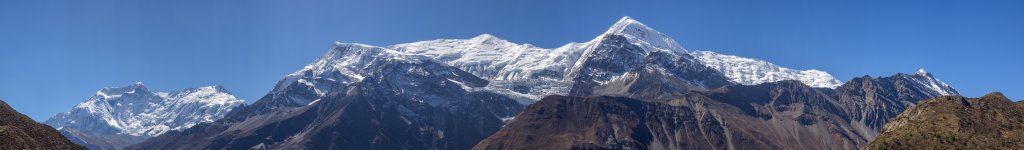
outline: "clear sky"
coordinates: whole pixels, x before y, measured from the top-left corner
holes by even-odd
[[[280,78],[303,67],[328,50],[334,41],[385,45],[443,38],[467,38],[487,33],[518,43],[525,43],[552,48],[570,42],[583,42],[594,38],[623,16],[630,16],[674,38],[688,50],[710,50],[722,53],[767,60],[789,68],[826,70],[844,81],[861,76],[889,76],[898,72],[911,73],[922,67],[968,96],[975,97],[997,90],[1016,100],[1024,98],[1023,66],[1024,46],[1024,5],[1021,1],[858,1],[824,2],[816,0],[798,1],[744,1],[722,0],[672,1],[635,1],[473,0],[419,0],[403,1],[381,0],[356,1],[264,0],[170,0],[166,1],[136,0],[112,1],[0,0],[0,98],[38,121],[67,110],[104,87],[123,86],[139,81],[156,91],[169,91],[209,85],[222,85],[239,97],[252,102],[266,94]]]

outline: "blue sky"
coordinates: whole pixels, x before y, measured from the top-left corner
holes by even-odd
[[[844,81],[864,75],[887,76],[900,72],[909,73],[924,68],[968,96],[976,97],[994,91],[1000,91],[1013,99],[1024,99],[1024,80],[1020,77],[1024,63],[1024,4],[1020,1],[863,1],[822,2],[817,0],[772,2],[719,0],[677,1],[567,1],[533,0],[496,1],[464,0],[399,1],[385,0],[359,1],[261,0],[241,1],[178,0],[171,1],[68,1],[0,0],[0,98],[40,122],[92,96],[101,87],[122,86],[141,81],[154,91],[170,91],[208,85],[222,85],[239,97],[252,102],[263,96],[282,77],[299,69],[326,51],[334,41],[384,45],[442,38],[467,38],[487,33],[518,43],[527,43],[545,47],[556,47],[569,42],[582,42],[594,38],[623,16],[630,16],[674,38],[690,50],[710,50],[722,53],[761,59],[792,68],[826,70]]]

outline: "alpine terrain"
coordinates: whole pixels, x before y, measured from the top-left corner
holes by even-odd
[[[956,90],[923,71],[913,74],[898,74],[887,77],[860,77],[844,83],[823,71],[789,69],[760,60],[707,52],[689,52],[673,39],[629,17],[624,17],[602,34],[587,42],[566,44],[556,48],[542,48],[527,44],[518,44],[487,34],[467,39],[443,39],[383,46],[338,42],[322,56],[303,68],[282,78],[270,92],[253,104],[232,110],[222,119],[181,130],[173,130],[129,147],[133,149],[563,149],[573,148],[628,149],[859,149],[868,143],[888,120],[920,100],[945,95],[957,95]]]
[[[1024,106],[1019,102],[1013,102],[1000,93],[994,92],[979,98],[968,98],[957,96],[946,96],[924,101],[902,113],[885,126],[881,135],[869,144],[865,149],[1019,149],[1024,146]]]
[[[104,88],[87,100],[73,107],[70,111],[58,114],[43,122],[56,128],[65,136],[74,142],[92,149],[121,149],[127,146],[164,133],[170,131],[186,129],[200,123],[212,122],[221,118],[234,108],[245,105],[243,101],[237,99],[221,86],[212,86],[193,88],[167,93],[150,91],[141,83],[120,87]]]
[[[0,101],[0,149],[66,149],[85,150],[86,148],[70,141],[61,135],[58,131],[51,127],[43,124],[38,123],[27,116],[18,112],[1,99]]]

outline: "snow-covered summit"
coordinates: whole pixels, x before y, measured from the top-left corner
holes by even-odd
[[[691,54],[710,67],[718,70],[723,73],[735,83],[750,85],[787,80],[796,80],[812,87],[827,88],[835,88],[843,84],[841,81],[835,78],[830,74],[826,72],[812,69],[810,70],[795,70],[779,66],[766,61],[729,55],[721,54],[709,51],[696,51]]]
[[[672,38],[647,26],[640,22],[628,16],[624,16],[610,28],[601,36],[599,38],[609,34],[620,35],[624,36],[629,42],[637,44],[649,51],[659,50],[664,51],[670,51],[682,53],[686,53],[686,50]]]
[[[919,69],[915,74],[909,76],[910,81],[914,82],[917,84],[926,86],[927,90],[933,91],[941,95],[959,95],[959,93],[951,86],[934,77],[923,69]]]
[[[101,135],[126,135],[148,137],[159,135],[167,131],[184,129],[200,123],[209,122],[219,119],[233,108],[244,105],[244,100],[238,100],[221,86],[210,86],[186,89],[181,91],[167,93],[149,91],[141,82],[135,84],[119,87],[110,87],[101,89],[93,96],[72,108],[70,111],[58,114],[44,122],[58,129],[72,129],[77,132]]]
[[[924,69],[919,69],[915,74],[924,76],[928,74]]]

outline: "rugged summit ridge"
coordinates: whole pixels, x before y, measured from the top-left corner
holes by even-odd
[[[244,105],[243,100],[238,100],[224,88],[220,86],[208,86],[167,93],[150,91],[146,86],[139,82],[134,84],[121,87],[111,87],[100,90],[93,96],[77,105],[67,112],[61,113],[49,119],[44,123],[53,126],[75,142],[94,149],[119,149],[150,137],[156,136],[168,131],[185,129],[200,123],[212,122],[222,117],[235,107]]]
[[[679,53],[688,53],[685,49],[672,38],[647,26],[640,22],[628,16],[624,16],[607,30],[602,36],[611,35],[618,35],[622,36],[631,43],[635,43],[647,51],[667,51]]]
[[[951,86],[943,82],[938,79],[933,77],[931,73],[927,73],[924,69],[919,69],[915,74],[910,76],[909,79],[922,85],[927,85],[927,89],[919,89],[922,90],[928,90],[936,92],[942,95],[959,95],[959,93]]]

